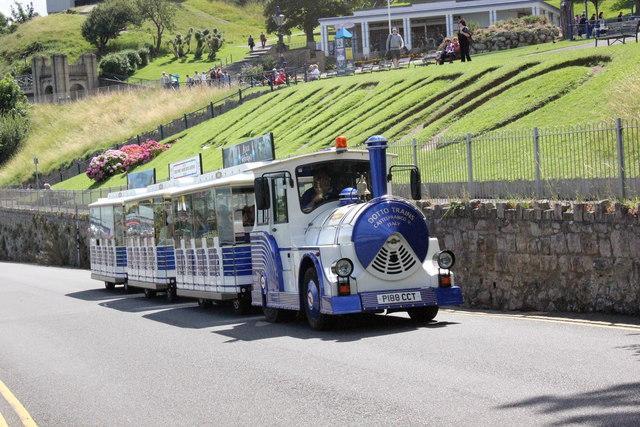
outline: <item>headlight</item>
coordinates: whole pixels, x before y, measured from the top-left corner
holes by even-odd
[[[435,258],[439,268],[444,269],[451,269],[455,262],[455,258],[454,253],[448,250],[445,250],[438,253]]]
[[[332,269],[334,273],[341,277],[346,277],[350,276],[353,271],[353,263],[348,258],[344,258],[339,260],[334,264]]]

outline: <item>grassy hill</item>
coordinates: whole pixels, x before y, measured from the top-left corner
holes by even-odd
[[[39,104],[33,106],[30,114],[32,125],[28,136],[15,156],[0,167],[0,185],[14,184],[26,180],[34,174],[32,158],[35,154],[39,157],[41,172],[47,173],[101,148],[107,148],[123,141],[137,134],[156,128],[162,123],[166,123],[184,114],[206,106],[209,102],[218,100],[229,94],[230,90],[210,87],[198,87],[191,90],[180,92],[179,97],[176,92],[160,89],[115,93],[96,96],[80,101],[63,105]]]
[[[29,70],[31,54],[67,53],[72,62],[82,53],[92,50],[92,46],[81,37],[81,28],[86,16],[78,14],[61,13],[36,18],[18,27],[16,32],[0,36],[0,75],[15,69],[20,73]],[[178,3],[178,12],[176,18],[176,30],[166,33],[163,38],[166,42],[174,35],[178,33],[184,34],[190,27],[199,28],[217,28],[224,33],[226,43],[218,53],[218,58],[229,58],[240,59],[247,53],[246,40],[249,34],[256,36],[264,29],[264,19],[261,5],[252,1],[243,7],[230,0],[186,0]],[[173,55],[167,54],[156,59],[147,68],[140,70],[136,77],[156,79],[165,68],[167,72],[190,73],[213,64],[206,61],[187,62],[172,61]],[[148,23],[140,27],[131,27],[118,38],[110,43],[108,47],[110,51],[114,51],[142,46],[146,43],[152,43],[154,31]]]
[[[274,133],[278,157],[316,150],[329,146],[337,135],[345,134],[353,145],[362,143],[369,135],[382,134],[394,141],[406,142],[414,138],[421,142],[429,141],[436,135],[480,134],[495,130],[530,129],[535,126],[544,127],[590,123],[615,117],[635,117],[640,110],[640,76],[634,71],[640,56],[640,50],[635,43],[618,46],[594,48],[590,45],[563,42],[529,47],[476,56],[471,63],[456,63],[324,80],[300,85],[265,95],[223,115],[186,131],[172,148],[141,168],[156,167],[159,180],[166,179],[167,163],[202,152],[205,169],[209,171],[221,167],[220,148],[270,131]],[[452,149],[438,149],[428,154],[430,171],[451,167]],[[93,184],[83,174],[60,184],[58,188],[88,188]],[[516,146],[496,143],[496,150],[505,153],[512,149],[514,161],[521,153]],[[109,187],[125,184],[124,176],[117,176],[100,185]],[[485,166],[505,168],[515,167],[515,165]]]

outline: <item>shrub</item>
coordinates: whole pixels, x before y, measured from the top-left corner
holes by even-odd
[[[8,114],[25,116],[28,106],[26,97],[18,84],[10,75],[6,75],[0,82],[0,115],[6,115]]]
[[[142,60],[137,50],[129,49],[119,52],[122,54],[126,56],[129,62],[130,67],[135,71],[142,63]]]
[[[133,168],[138,165],[148,162],[160,153],[169,147],[154,140],[149,140],[140,145],[134,144],[126,145],[117,150],[108,150],[104,153],[92,158],[86,172],[88,177],[96,181],[101,181],[115,174],[124,172]]]
[[[139,67],[144,67],[148,65],[150,61],[150,49],[147,47],[143,47],[138,49],[138,54],[140,58],[140,62]]]
[[[131,75],[135,72],[136,68],[131,66],[128,56],[119,52],[116,53],[108,54],[100,61],[100,74],[110,76],[127,77]]]
[[[24,116],[7,114],[9,115],[0,116],[0,164],[2,164],[8,160],[17,150],[21,142],[28,132],[28,119]]]

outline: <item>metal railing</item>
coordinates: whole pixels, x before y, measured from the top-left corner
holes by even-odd
[[[489,199],[522,198],[585,199],[640,197],[640,121],[636,119],[627,120],[617,119],[613,121],[587,125],[521,130],[489,132],[477,135],[441,136],[425,142],[397,143],[390,145],[389,151],[398,155],[397,163],[417,165],[420,169],[426,198],[485,198]]]
[[[89,211],[88,205],[96,201],[100,198],[106,197],[109,192],[115,191],[119,191],[126,188],[120,187],[116,188],[104,188],[88,190],[62,190],[42,189],[38,190],[30,189],[0,189],[0,208],[56,213],[87,214]]]

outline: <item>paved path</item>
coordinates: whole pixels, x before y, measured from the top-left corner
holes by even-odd
[[[277,325],[265,323],[259,315],[236,317],[225,308],[202,309],[187,301],[169,305],[162,300],[106,291],[84,271],[0,263],[0,378],[40,425],[320,424],[347,423],[401,424],[528,425],[575,423],[629,425],[640,424],[640,327],[634,318],[605,318],[602,323],[531,315],[524,316],[448,310],[440,313],[437,323],[419,327],[400,314],[346,322],[339,330],[325,333],[311,331],[304,323]],[[0,394],[0,412],[10,426],[20,426],[20,417]]]

